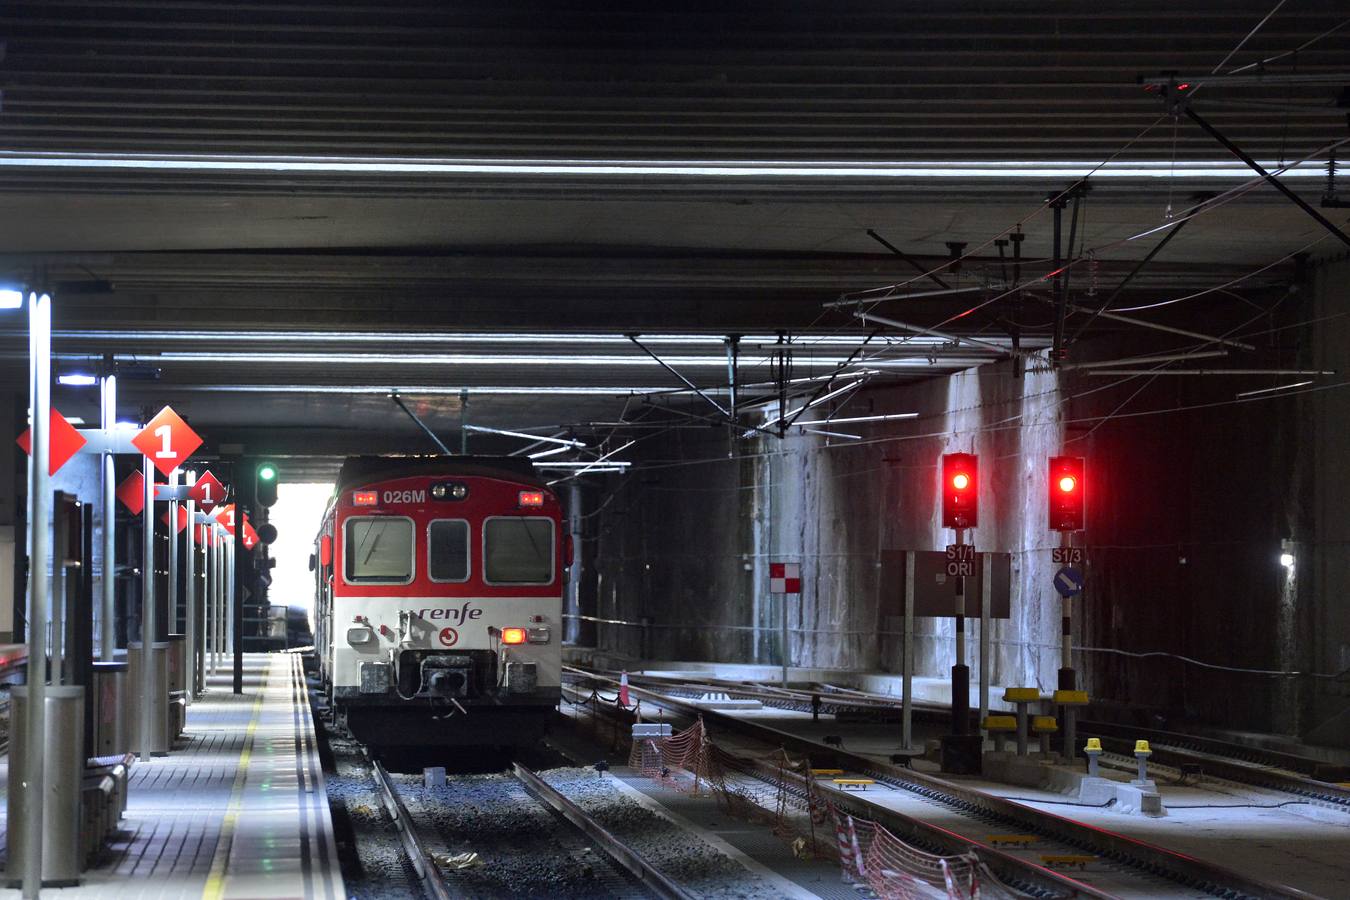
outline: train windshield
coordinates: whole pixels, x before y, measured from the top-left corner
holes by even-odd
[[[387,517],[360,517],[347,520],[344,553],[344,577],[350,583],[409,583],[412,579],[414,560],[413,524],[411,519]]]
[[[484,565],[486,582],[496,584],[547,584],[553,580],[553,521],[547,518],[498,517],[486,520],[484,528]]]
[[[463,520],[437,520],[430,524],[428,532],[428,567],[431,580],[437,582],[463,582],[469,578],[469,523]]]

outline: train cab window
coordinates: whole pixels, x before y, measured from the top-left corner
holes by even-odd
[[[494,584],[547,584],[553,580],[553,559],[554,549],[553,520],[541,517],[497,517],[486,519],[484,526],[484,566],[486,582]]]
[[[348,519],[345,524],[344,577],[348,583],[374,583],[405,584],[411,581],[414,569],[414,527],[411,519],[390,517],[359,517]]]
[[[428,566],[430,579],[435,582],[462,582],[468,579],[470,570],[469,553],[469,523],[464,520],[437,520],[430,523],[428,531]]]

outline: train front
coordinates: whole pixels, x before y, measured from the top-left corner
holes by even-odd
[[[378,746],[520,746],[535,742],[544,732],[560,696],[561,596],[564,582],[565,546],[558,498],[531,475],[495,472],[489,467],[464,466],[439,471],[360,481],[340,489],[320,540],[332,541],[320,582],[328,585],[329,634],[332,698],[356,739]]]

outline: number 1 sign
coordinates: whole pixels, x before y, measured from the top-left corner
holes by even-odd
[[[200,447],[203,441],[171,407],[166,406],[130,441],[166,477]]]
[[[224,486],[208,469],[196,482],[189,491],[188,495],[203,512],[209,512],[224,500],[226,492]]]

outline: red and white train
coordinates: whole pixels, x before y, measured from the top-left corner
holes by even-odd
[[[557,497],[536,477],[530,462],[513,458],[438,456],[434,457],[352,457],[344,462],[318,534],[313,562],[316,574],[315,637],[321,677],[331,704],[357,739],[379,747],[524,746],[543,735],[560,695],[562,594],[570,550]]]

